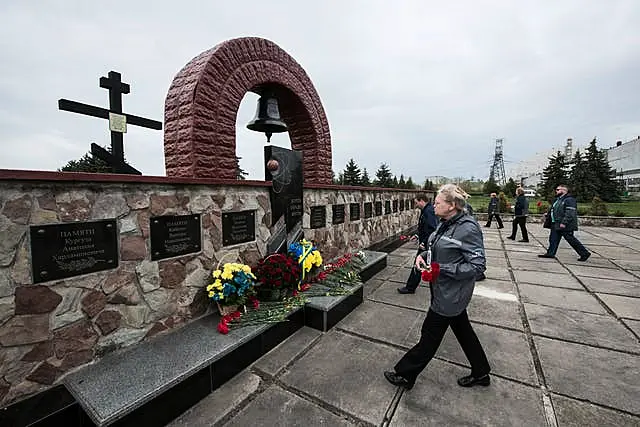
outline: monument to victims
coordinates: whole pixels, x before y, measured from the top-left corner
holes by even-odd
[[[396,207],[410,203],[415,192],[391,189],[344,188],[332,186],[331,145],[328,122],[319,97],[304,69],[272,41],[256,38],[241,38],[224,42],[192,59],[176,76],[169,89],[165,105],[164,142],[167,177],[144,177],[124,162],[122,138],[125,123],[160,129],[163,124],[122,112],[121,95],[131,90],[115,71],[100,79],[100,86],[110,90],[110,110],[60,99],[60,109],[110,119],[112,154],[104,159],[110,161],[117,175],[0,170],[0,229],[4,238],[0,244],[0,416],[0,422],[27,416],[26,425],[55,413],[70,413],[71,420],[86,409],[95,424],[105,425],[127,415],[131,402],[146,403],[150,396],[168,392],[169,383],[146,383],[137,377],[139,364],[130,373],[137,387],[91,387],[98,374],[88,374],[81,384],[77,377],[101,369],[104,360],[117,360],[120,350],[137,349],[184,325],[185,329],[208,311],[202,288],[211,270],[227,252],[248,264],[294,240],[304,231],[305,237],[315,239],[327,259],[347,251],[366,248],[398,236],[415,223],[415,212],[396,213]],[[292,149],[265,146],[265,181],[236,180],[235,136],[236,112],[245,93],[251,91],[260,94],[256,117],[249,126],[266,134],[288,130]],[[217,361],[216,377],[202,384],[218,384],[235,371]],[[181,363],[158,362],[147,367],[181,366],[188,356],[174,350]],[[278,342],[274,335],[259,346],[258,354]],[[106,370],[106,379],[127,372],[124,368]],[[176,378],[163,371],[146,379]],[[39,404],[44,398],[58,403],[52,407]]]

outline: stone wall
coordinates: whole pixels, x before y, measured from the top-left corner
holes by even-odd
[[[210,309],[203,291],[209,272],[225,254],[232,253],[225,261],[236,258],[250,264],[255,263],[265,251],[265,242],[269,236],[270,212],[268,183],[252,182],[220,184],[170,179],[151,179],[127,177],[117,179],[131,182],[100,182],[0,180],[0,342],[0,408],[52,386],[71,370],[98,359],[108,352],[132,345],[155,334],[180,326]],[[30,261],[29,226],[65,222],[111,219],[118,219],[120,258],[118,268],[55,281],[33,284]],[[306,238],[316,239],[326,258],[351,250],[367,247],[409,228],[417,222],[418,211],[413,209],[351,222],[347,211],[344,224],[332,226],[331,204],[398,199],[413,199],[413,192],[335,188],[304,188],[305,213],[303,220]],[[159,215],[178,215],[201,213],[203,244],[201,253],[151,262],[149,252],[149,217]],[[222,212],[255,209],[257,214],[256,241],[229,247],[222,247]],[[310,206],[327,205],[327,227],[308,231]],[[65,177],[79,174],[50,174]]]

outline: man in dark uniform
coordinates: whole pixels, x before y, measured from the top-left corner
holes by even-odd
[[[415,202],[415,206],[421,208],[421,214],[419,220],[417,234],[411,237],[411,240],[419,240],[418,250],[416,255],[426,250],[428,239],[432,232],[436,229],[438,221],[435,215],[434,209],[430,199],[425,194],[421,193],[416,196]],[[411,271],[406,286],[397,289],[400,294],[413,294],[421,281],[421,272],[414,266]]]

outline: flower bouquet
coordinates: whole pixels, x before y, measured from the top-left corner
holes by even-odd
[[[223,316],[236,311],[247,303],[248,299],[255,295],[256,276],[252,273],[251,269],[248,265],[237,263],[225,263],[222,267],[218,266],[218,268],[212,272],[210,282],[206,287],[209,298],[216,302],[220,312]]]
[[[298,262],[302,272],[298,285],[298,290],[300,290],[306,280],[313,275],[315,269],[319,268],[322,264],[323,260],[321,254],[313,244],[305,239],[302,239],[301,241],[291,244],[288,249],[288,253]]]
[[[259,261],[255,271],[259,284],[257,288],[258,295],[261,300],[268,301],[277,301],[283,299],[293,289],[297,286],[302,276],[302,271],[300,265],[290,256],[282,254],[272,254]]]

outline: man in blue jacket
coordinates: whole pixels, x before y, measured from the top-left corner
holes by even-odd
[[[574,235],[574,231],[578,231],[577,210],[577,203],[575,198],[570,194],[567,186],[562,184],[556,187],[556,198],[548,214],[546,215],[551,215],[551,229],[549,239],[549,246],[546,253],[537,255],[542,258],[554,258],[556,254],[560,241],[563,237],[579,255],[578,261],[585,261],[592,255]]]
[[[424,193],[419,193],[416,197],[415,202],[415,206],[421,208],[421,213],[418,225],[417,234],[411,237],[411,240],[418,240],[419,244],[417,255],[426,250],[426,246],[430,235],[436,228],[438,223],[431,200]],[[414,294],[421,280],[421,272],[414,266],[407,281],[406,286],[397,289],[400,294]]]

